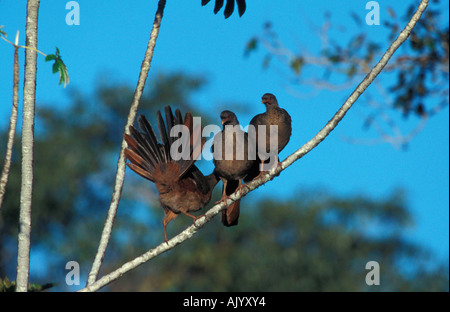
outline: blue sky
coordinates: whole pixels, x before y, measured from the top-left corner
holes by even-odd
[[[311,27],[319,27],[324,21],[324,10],[331,12],[333,25],[344,25],[344,30],[331,30],[335,40],[345,40],[363,30],[372,38],[385,38],[386,32],[382,26],[357,26],[350,17],[350,10],[360,15],[362,21],[366,18],[365,1],[312,1],[247,1],[247,11],[240,19],[236,12],[225,21],[222,11],[213,15],[213,2],[202,8],[201,1],[168,1],[166,7],[148,81],[151,82],[156,73],[168,70],[206,75],[210,83],[192,99],[205,109],[217,114],[218,124],[220,111],[227,108],[227,103],[243,102],[250,113],[239,116],[240,123],[246,126],[254,115],[264,111],[259,99],[264,92],[276,93],[280,105],[289,111],[293,119],[293,134],[290,142],[280,156],[281,160],[300,147],[315,135],[333,115],[357,84],[340,92],[323,90],[311,98],[309,86],[299,86],[296,90],[305,96],[298,99],[285,90],[286,78],[276,70],[283,67],[279,64],[264,70],[261,65],[264,56],[263,49],[247,58],[243,56],[246,43],[252,37],[261,33],[264,23],[270,20],[284,42],[307,47],[313,53],[320,49],[320,41]],[[359,104],[365,100],[363,95],[332,134],[314,150],[273,181],[248,196],[254,198],[269,194],[285,198],[303,189],[326,189],[336,194],[345,195],[364,194],[376,198],[385,198],[396,188],[402,188],[406,191],[408,203],[416,224],[407,234],[410,239],[430,248],[442,259],[448,259],[449,249],[449,119],[448,107],[430,120],[426,127],[412,142],[406,151],[397,150],[388,144],[374,145],[357,145],[344,142],[342,136],[365,137],[373,133],[362,131]],[[80,0],[80,26],[68,26],[65,22],[67,0],[41,1],[39,21],[38,48],[45,53],[54,53],[55,45],[60,48],[63,59],[68,66],[71,79],[70,85],[65,89],[57,85],[58,77],[51,74],[51,66],[40,56],[38,60],[37,105],[48,104],[62,107],[69,102],[69,92],[72,87],[92,93],[101,73],[107,73],[110,80],[135,86],[156,10],[157,1],[141,0],[126,2],[114,0],[104,1]],[[12,47],[0,40],[0,127],[6,127],[9,119],[12,88]],[[0,23],[11,41],[20,29],[20,44],[24,44],[26,1],[0,0]],[[387,5],[392,6],[399,16],[403,16],[410,2],[379,1],[382,21],[389,16],[384,13]],[[389,76],[382,73],[377,79],[382,81]],[[448,6],[445,4],[445,14],[448,24]],[[389,44],[381,40],[384,51]],[[23,65],[23,50],[19,56]]]

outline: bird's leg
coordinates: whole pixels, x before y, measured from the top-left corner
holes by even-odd
[[[275,157],[275,162],[272,168],[271,169],[271,170],[278,167],[278,165],[279,167],[281,163],[279,161],[278,154],[276,154]],[[278,173],[274,176],[278,176],[281,174],[279,173]]]
[[[167,235],[166,225],[163,224],[164,230],[164,241],[167,245],[168,244],[168,240]]]
[[[205,216],[205,214],[199,215],[201,216],[196,216],[188,212],[186,209],[182,208],[179,210],[184,214],[192,218],[193,220],[194,226],[195,224],[195,222],[200,218],[204,216]]]
[[[177,217],[177,214],[175,213],[171,210],[167,208],[165,210],[164,208],[165,215],[163,220],[164,234],[164,240],[167,244],[168,242],[167,233],[166,228],[168,223],[172,220]]]
[[[254,178],[254,180],[257,179],[261,179],[263,176],[265,172],[264,170],[263,172],[264,162],[265,161],[261,161],[260,166],[260,171],[258,175]]]
[[[257,179],[262,179],[263,175],[279,165],[278,160],[279,160],[278,155],[279,154],[275,154],[274,156],[275,160],[274,163],[269,170],[265,171],[263,170],[264,166],[264,161],[261,162],[260,167],[260,172],[257,177],[254,178]]]
[[[278,162],[276,166],[274,167],[281,167],[281,162]],[[279,172],[274,175],[277,177],[279,176],[281,172]]]
[[[227,180],[226,179],[222,179],[223,185],[223,190],[222,195],[220,200],[215,202],[215,205],[220,204],[223,202],[225,202],[228,198],[227,194],[226,196],[226,192]]]
[[[275,160],[273,165],[270,169],[271,171],[274,167],[275,168],[278,166],[279,162],[278,154],[275,154]]]
[[[242,189],[247,188],[250,192],[250,189],[247,184],[241,182],[241,180],[239,180],[239,184],[235,191],[235,193],[242,190]]]

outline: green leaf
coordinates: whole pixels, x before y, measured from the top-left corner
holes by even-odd
[[[354,74],[355,76],[356,70],[357,72],[357,68],[354,64],[350,66],[347,71],[347,76],[352,77]]]
[[[299,75],[302,67],[304,63],[304,59],[301,57],[297,57],[292,60],[291,61],[290,65],[291,67],[297,75]]]
[[[59,75],[60,79],[59,80],[59,84],[60,84],[66,81],[66,71],[62,70],[60,70]]]
[[[7,276],[4,276],[6,277],[2,280],[0,277],[0,292],[11,292],[15,291],[15,281],[11,282]]]
[[[52,67],[52,72],[54,73],[58,72],[59,74],[59,84],[60,84],[64,83],[64,87],[68,84],[70,80],[67,68],[62,59],[60,55],[60,51],[56,46],[56,52],[55,54],[51,54],[46,56],[45,61],[54,61],[54,63]]]
[[[329,57],[329,61],[333,63],[337,63],[341,61],[341,59],[339,55],[330,55]]]
[[[246,57],[250,55],[250,53],[256,51],[256,50],[258,46],[258,38],[256,37],[254,37],[247,42],[246,47],[244,52],[244,56],[246,56]]]
[[[58,61],[54,61],[56,62],[54,63],[52,69],[53,67],[53,73],[54,73],[58,72],[60,67],[60,63]]]
[[[9,279],[6,275],[3,282],[3,283],[7,288],[10,287],[11,284]]]
[[[49,54],[51,55],[47,55],[45,59],[45,61],[49,61],[57,59],[55,58],[57,57],[53,54]]]
[[[64,88],[70,81],[70,80],[67,68],[63,62],[62,63],[62,59],[61,61],[59,75],[60,75],[59,84],[65,83],[64,84]]]
[[[56,286],[58,284],[56,283],[47,283],[42,285],[40,284],[30,284],[28,288],[28,291],[33,292],[38,292],[43,291],[52,287]]]
[[[3,25],[1,26],[0,26],[0,35],[2,35],[6,37],[7,37],[7,33],[2,30],[1,29],[2,28],[5,26]]]
[[[14,292],[16,287],[16,282],[14,281],[11,282],[7,276],[2,280],[0,277],[0,292]],[[55,286],[58,284],[56,283],[52,283],[40,284],[30,283],[28,286],[28,291],[33,292],[35,292],[42,291]]]

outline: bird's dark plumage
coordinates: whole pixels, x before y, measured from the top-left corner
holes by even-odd
[[[218,177],[213,173],[205,177],[194,164],[201,152],[206,139],[202,137],[200,127],[193,129],[193,121],[191,113],[186,113],[184,123],[179,109],[174,116],[171,109],[168,105],[165,109],[166,125],[163,119],[161,113],[157,111],[157,121],[161,142],[159,143],[152,126],[143,115],[139,116],[138,121],[139,127],[143,132],[139,131],[131,125],[130,130],[131,135],[123,134],[128,146],[125,150],[125,155],[129,162],[128,167],[144,178],[154,182],[159,193],[160,202],[163,208],[165,216],[163,221],[165,242],[167,239],[166,225],[180,213],[190,216],[194,221],[199,218],[190,213],[201,209],[210,201],[213,188],[218,182]],[[174,160],[171,154],[171,145],[182,136],[170,137],[170,131],[174,125],[185,125],[189,130],[189,150],[189,159]]]
[[[276,154],[271,156],[275,157],[276,162],[278,162],[278,154],[282,151],[289,141],[292,131],[292,125],[291,117],[285,109],[279,107],[278,102],[274,94],[267,93],[262,96],[262,102],[266,107],[266,112],[254,116],[250,122],[255,128],[256,137],[253,138],[258,149],[258,153],[259,163],[265,163],[261,156],[261,152],[270,153],[270,126],[273,125],[277,126],[278,136],[278,146]],[[262,134],[258,132],[258,125],[262,125],[266,126],[266,133],[265,150],[261,151],[260,148],[265,148],[258,146],[258,136]],[[247,176],[244,181],[250,181],[261,173],[259,165],[254,165]]]
[[[228,18],[234,11],[235,5],[235,1],[236,1],[238,9],[239,16],[243,15],[246,9],[246,0],[227,0],[226,3],[224,13],[225,18]],[[214,12],[216,15],[223,6],[225,0],[215,0]],[[202,0],[202,6],[203,6],[210,2],[210,0]]]
[[[223,183],[223,190],[221,200],[224,200],[241,186],[241,181],[247,174],[249,170],[256,161],[255,158],[249,160],[249,153],[248,134],[241,129],[236,115],[230,111],[223,111],[220,116],[223,126],[223,130],[214,137],[213,145],[215,172],[219,176]],[[226,226],[230,226],[237,225],[240,211],[240,199],[232,203],[226,210],[222,211],[222,216],[221,221]],[[255,155],[255,151],[250,151],[250,155]]]

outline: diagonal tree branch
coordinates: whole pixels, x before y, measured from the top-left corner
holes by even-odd
[[[126,160],[124,154],[124,150],[127,146],[123,139],[117,165],[116,179],[110,207],[107,216],[96,255],[90,272],[88,278],[87,285],[94,283],[97,278],[110,238],[122,191],[124,179],[125,178]],[[166,2],[166,0],[160,0],[158,6],[153,24],[153,26],[145,55],[141,67],[141,69],[136,88],[130,109],[125,127],[125,133],[129,133],[129,128],[134,122],[136,117],[138,106],[140,101],[151,64],[153,53],[156,43]]]
[[[81,291],[95,291],[107,285],[129,271],[137,267],[155,257],[173,248],[193,236],[197,231],[234,201],[246,195],[246,194],[278,176],[281,172],[308,153],[325,139],[344,117],[347,112],[360,96],[374,80],[386,65],[391,57],[402,43],[406,40],[417,22],[428,5],[428,0],[422,0],[417,10],[404,29],[390,46],[381,59],[358,86],[329,122],[309,141],[277,166],[267,173],[260,179],[253,180],[245,187],[230,196],[228,200],[220,203],[208,210],[204,216],[200,218],[192,225],[187,228],[182,232],[171,239],[167,243],[163,243],[138,257],[126,263],[119,268],[101,278],[95,282],[80,290]]]
[[[36,78],[37,68],[37,52],[26,49],[25,56],[25,66],[23,96],[23,113],[22,136],[22,176],[20,200],[19,228],[18,241],[17,273],[16,280],[17,284],[16,291],[21,292],[26,292],[28,288],[30,257],[31,216],[32,206],[33,166],[34,121],[35,113]],[[38,16],[40,0],[29,0],[27,4],[26,41],[26,46],[37,49],[37,36]]]

